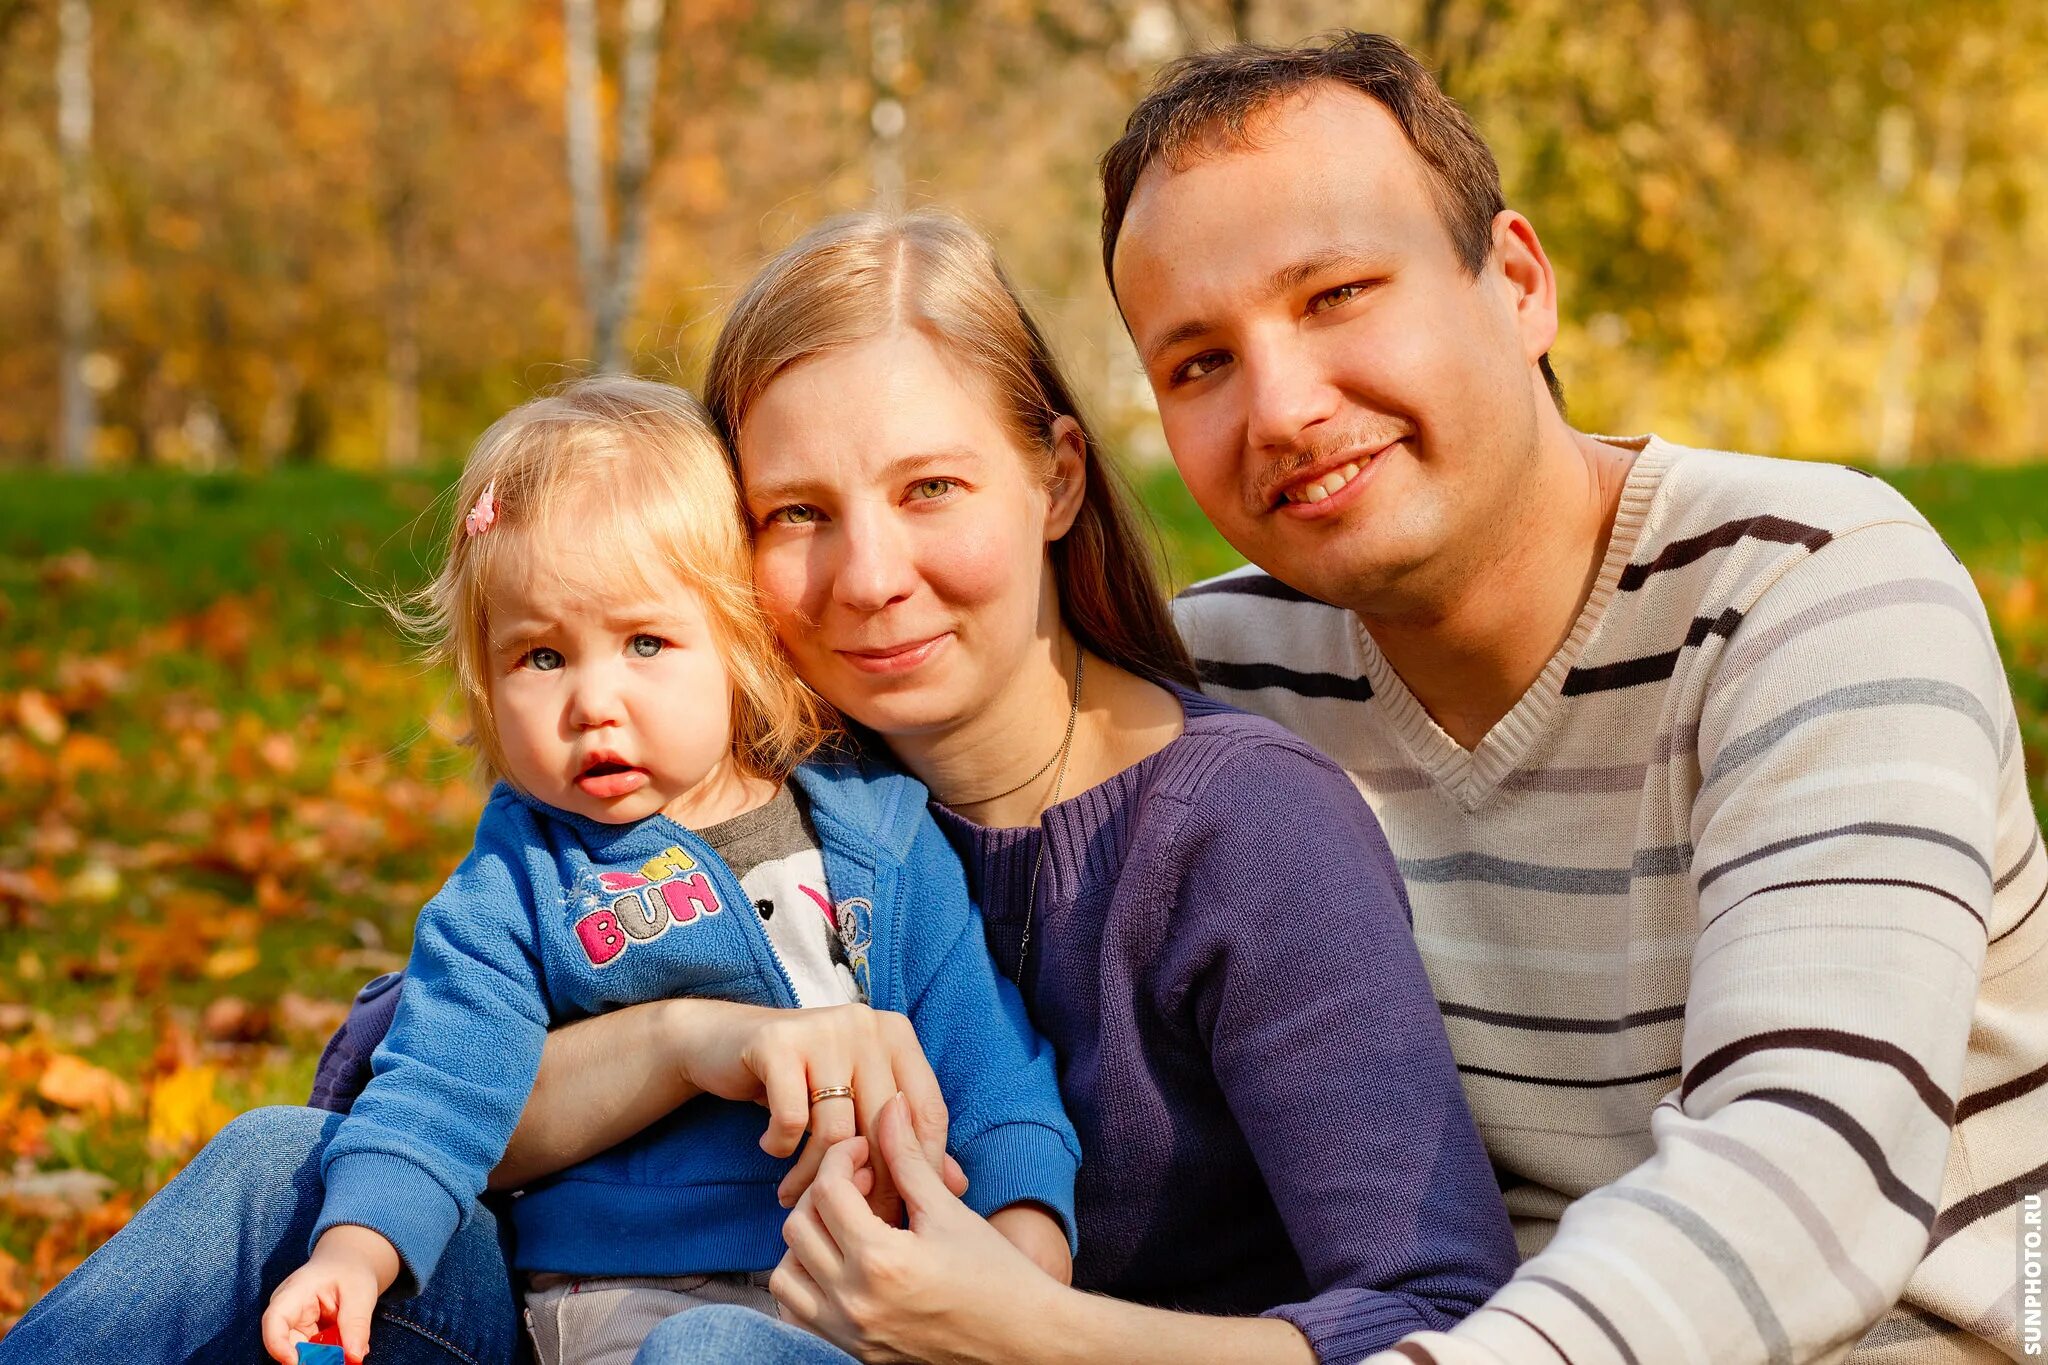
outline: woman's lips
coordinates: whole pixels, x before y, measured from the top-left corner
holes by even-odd
[[[860,671],[880,675],[903,673],[917,668],[933,657],[951,637],[948,631],[926,639],[869,650],[835,650],[850,666]]]
[[[621,771],[587,772],[575,780],[577,787],[593,798],[608,800],[623,796],[638,790],[649,782],[648,774],[642,769],[628,768]]]

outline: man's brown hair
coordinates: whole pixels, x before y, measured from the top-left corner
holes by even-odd
[[[1493,219],[1505,207],[1497,163],[1460,105],[1443,91],[1429,71],[1400,43],[1386,35],[1345,31],[1320,42],[1285,48],[1240,44],[1181,58],[1163,68],[1153,87],[1131,113],[1123,133],[1101,158],[1103,265],[1114,295],[1113,263],[1117,242],[1135,188],[1144,171],[1158,160],[1177,170],[1206,152],[1243,147],[1253,141],[1252,120],[1278,102],[1322,82],[1336,82],[1375,100],[1395,118],[1425,167],[1436,207],[1464,270],[1476,278],[1491,253]],[[1546,355],[1540,369],[1561,411],[1563,394]]]

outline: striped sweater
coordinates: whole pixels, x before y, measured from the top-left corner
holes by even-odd
[[[1417,936],[1479,1126],[1502,1179],[1524,1262],[1514,1281],[1453,1332],[1416,1335],[1372,1362],[1534,1362],[1946,1362],[2016,1357],[2018,1202],[2048,1183],[2048,864],[2027,792],[2017,722],[1985,614],[1968,575],[1924,520],[1888,486],[1852,470],[1676,447],[1640,437],[1604,564],[1569,638],[1519,703],[1469,752],[1436,726],[1353,617],[1249,568],[1189,589],[1176,610],[1210,691],[1288,725],[1341,762],[1380,816],[1407,880]]]

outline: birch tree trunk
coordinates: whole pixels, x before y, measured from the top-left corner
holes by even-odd
[[[91,61],[91,13],[89,0],[59,0],[59,41],[56,74],[59,107],[61,263],[59,286],[59,315],[61,338],[61,417],[59,461],[64,468],[76,470],[89,467],[98,421],[98,398],[88,373],[95,333],[92,174],[93,92]]]
[[[605,372],[620,372],[626,367],[622,335],[636,297],[644,251],[646,216],[645,190],[652,159],[652,122],[666,0],[626,0],[614,193],[619,221],[618,239],[611,254],[611,274],[597,314],[595,351]]]
[[[902,138],[907,124],[907,112],[900,96],[906,52],[905,16],[898,0],[878,0],[870,17],[871,135],[871,180],[875,209],[886,214],[900,213],[905,205],[905,174]]]
[[[666,0],[626,0],[623,26],[617,156],[608,206],[603,163],[596,0],[564,0],[566,145],[580,278],[592,332],[591,354],[601,372],[616,373],[625,370],[623,331],[637,293],[645,240],[645,190],[652,159],[652,124]],[[611,209],[618,215],[618,239],[612,236]]]
[[[1940,291],[1942,261],[1957,221],[1966,150],[1966,121],[1953,99],[1940,111],[1936,148],[1927,173],[1924,191],[1925,217],[1921,236],[1892,302],[1888,345],[1877,379],[1877,416],[1873,460],[1882,467],[1899,467],[1913,455],[1916,435],[1919,385],[1926,322]]]

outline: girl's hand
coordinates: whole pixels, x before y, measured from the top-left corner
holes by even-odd
[[[295,1365],[297,1344],[311,1340],[325,1321],[333,1320],[340,1334],[345,1358],[352,1363],[362,1362],[367,1355],[372,1316],[377,1299],[396,1280],[401,1265],[395,1249],[382,1235],[361,1226],[341,1225],[329,1229],[316,1244],[311,1260],[277,1287],[261,1320],[263,1347],[279,1365]]]
[[[931,1170],[963,1192],[966,1180],[945,1152],[948,1117],[940,1087],[906,1016],[856,1005],[801,1009],[781,1009],[707,1000],[676,1001],[674,1041],[683,1075],[697,1090],[731,1100],[756,1102],[770,1109],[770,1120],[760,1144],[771,1156],[789,1157],[809,1130],[812,1139],[777,1191],[785,1207],[793,1206],[809,1186],[829,1148],[860,1133],[872,1133],[881,1108],[899,1092],[907,1101],[917,1149]],[[900,1207],[885,1174],[874,1183],[871,1201],[878,1215],[893,1222]],[[833,1087],[851,1087],[853,1096],[811,1103],[812,1092]]]
[[[785,1316],[866,1361],[992,1362],[1017,1360],[1057,1316],[1060,1298],[1068,1292],[986,1221],[960,1202],[927,1167],[904,1104],[885,1105],[872,1138],[857,1138],[835,1145],[783,1229],[789,1250],[769,1282]],[[881,1164],[892,1165],[910,1219],[907,1231],[881,1220],[869,1209],[866,1197]]]

